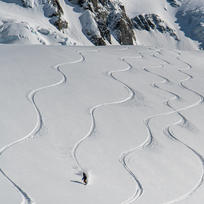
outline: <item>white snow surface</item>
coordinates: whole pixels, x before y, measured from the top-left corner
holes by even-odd
[[[148,0],[138,1],[140,0],[120,0],[125,6],[126,4],[126,10],[129,17],[133,18],[137,15],[145,13],[152,13],[161,14],[165,13],[164,7],[168,4],[167,3],[166,1],[158,0],[154,1]]]
[[[14,46],[0,45],[1,76],[0,74],[1,103],[0,110],[1,114],[0,165],[0,204],[63,204],[67,203],[80,204],[145,204],[149,203],[158,204],[170,204],[174,203],[187,204],[202,204],[204,197],[203,191],[204,171],[204,128],[203,124],[204,116],[204,83],[204,53],[200,51],[180,51],[138,46],[121,47],[117,46],[105,47],[27,46]],[[88,184],[84,185],[82,179],[83,172],[88,176]]]
[[[79,8],[77,6],[73,6],[63,0],[59,1],[63,9],[64,13],[63,18],[68,21],[68,28],[61,32],[53,25],[49,22],[49,18],[44,15],[43,7],[44,5],[41,0],[35,0],[34,6],[31,8],[23,8],[21,0],[0,0],[0,43],[7,44],[34,44],[57,45],[61,44],[66,45],[92,45],[88,39],[83,35],[81,25],[79,17],[82,14],[76,10]],[[41,32],[42,30],[47,32]],[[7,25],[9,21],[9,26]]]

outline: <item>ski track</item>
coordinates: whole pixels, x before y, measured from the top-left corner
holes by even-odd
[[[121,153],[120,160],[126,170],[134,179],[137,185],[137,187],[135,193],[129,198],[125,201],[120,204],[130,204],[135,201],[139,199],[139,197],[141,197],[144,191],[143,187],[141,183],[134,173],[133,173],[127,165],[126,160],[131,154],[138,150],[151,145],[153,142],[153,136],[151,128],[149,124],[152,118],[153,119],[155,117],[162,116],[163,114],[165,115],[168,113],[162,113],[162,114],[154,115],[149,117],[143,121],[146,127],[147,131],[147,135],[148,135],[144,142],[138,146],[131,149],[125,152]],[[165,77],[164,77],[161,75],[158,76],[164,80],[160,83],[171,83],[170,80]],[[156,88],[158,88],[155,82],[151,85]],[[180,97],[176,94],[174,94],[174,97],[180,99]],[[143,68],[144,71],[149,72],[149,70],[145,68]],[[142,58],[144,57],[140,52],[140,58]],[[129,58],[133,58],[131,57],[126,57]],[[170,112],[170,114],[172,113],[174,112]]]
[[[66,62],[58,64],[52,67],[54,69],[58,72],[59,72],[62,77],[63,78],[59,81],[55,83],[38,88],[33,90],[29,92],[27,97],[29,101],[32,105],[35,111],[36,115],[36,123],[33,129],[27,134],[23,137],[17,140],[6,145],[0,149],[0,156],[4,154],[7,150],[20,143],[26,141],[24,140],[30,139],[37,135],[40,131],[43,126],[43,122],[42,115],[39,108],[36,103],[35,98],[37,93],[46,89],[47,89],[58,86],[67,82],[67,78],[63,71],[60,68],[61,66],[69,64],[73,64],[80,63],[84,61],[84,57],[80,52],[76,52],[82,57],[78,60],[76,60],[72,62]],[[30,195],[29,195],[11,179],[0,167],[0,173],[14,186],[17,191],[21,194],[22,200],[21,204],[35,204],[35,203],[31,197]]]
[[[150,116],[144,120],[144,123],[147,129],[148,135],[146,141],[136,148],[144,148],[149,146],[153,144],[154,138],[152,134],[151,128],[149,124],[151,120],[158,117],[163,116],[171,115],[171,114],[187,110],[191,108],[193,108],[203,103],[204,101],[204,97],[199,93],[191,89],[184,85],[184,81],[185,82],[193,78],[193,76],[187,73],[180,69],[178,71],[188,76],[184,79],[178,82],[179,86],[193,93],[199,97],[199,100],[192,104],[178,109],[167,112],[161,113],[154,115]],[[157,76],[163,79],[160,83],[171,83],[171,81],[165,77],[150,71],[146,68],[143,68],[144,71]],[[173,100],[175,99],[180,100],[181,98],[180,96],[175,93],[168,91],[163,89],[165,91],[174,96],[168,100]],[[165,62],[166,63],[170,64],[169,62],[160,58],[155,55],[152,55],[155,57]],[[154,82],[150,85],[155,88],[159,88],[155,82]],[[191,65],[190,65],[186,63],[188,66],[189,67],[188,70],[192,68]],[[156,67],[163,67],[163,65],[159,65]],[[168,101],[167,101],[164,103],[168,104]],[[180,59],[178,58],[177,58],[178,60]],[[162,88],[160,88],[161,90],[162,90]]]
[[[134,180],[136,184],[136,189],[132,196],[131,196],[126,200],[121,203],[122,204],[129,204],[137,200],[143,193],[143,187],[136,175],[134,174],[128,166],[126,161],[128,157],[129,156],[134,152],[136,148],[135,148],[128,150],[121,153],[119,160],[121,164],[122,164],[124,168],[130,175]],[[142,58],[142,55],[139,54],[139,57],[127,57],[123,58],[129,67],[133,68],[133,66],[126,60],[124,59],[127,58],[134,59],[138,58]],[[131,89],[131,90],[133,94],[133,98],[135,95],[135,93],[133,89]]]
[[[147,135],[148,135],[144,142],[138,146],[131,149],[125,152],[121,153],[120,160],[126,170],[134,179],[137,185],[137,187],[135,193],[129,198],[125,201],[120,204],[128,204],[132,203],[137,200],[141,197],[144,191],[143,187],[141,183],[134,173],[133,173],[127,165],[126,160],[128,157],[129,156],[136,151],[152,144],[153,142],[153,136],[151,128],[149,124],[151,119],[152,119],[156,116],[155,115],[149,117],[143,121],[146,127],[147,131]],[[162,83],[171,83],[169,79],[160,75],[158,76],[163,79]],[[179,99],[181,98],[178,95],[174,94],[174,98],[175,97]],[[152,86],[156,88],[157,88],[156,83],[153,83]],[[139,52],[140,58],[141,58],[145,57],[140,53]],[[143,68],[144,71],[149,72],[149,70],[145,68]],[[157,114],[156,117],[161,115],[162,114]],[[129,58],[135,58],[133,57],[126,57]]]
[[[178,85],[183,88],[195,94],[195,95],[199,96],[199,100],[192,104],[178,109],[173,109],[170,105],[170,101],[173,100],[181,100],[181,96],[173,92],[160,88],[157,84],[157,83],[161,83],[163,84],[168,83],[172,83],[169,79],[159,74],[150,71],[146,68],[143,68],[144,71],[153,74],[162,79],[162,81],[158,82],[153,82],[151,85],[152,87],[160,89],[172,95],[172,97],[168,99],[168,100],[164,102],[172,111],[162,113],[150,116],[148,118],[144,119],[144,123],[146,127],[147,131],[147,137],[143,143],[136,147],[132,149],[122,153],[120,159],[123,164],[124,167],[135,180],[137,184],[138,188],[137,187],[136,191],[133,196],[132,196],[127,200],[122,203],[123,204],[129,204],[137,200],[143,194],[144,190],[141,183],[137,178],[135,174],[131,171],[127,165],[126,160],[126,159],[129,155],[137,150],[142,149],[149,147],[153,144],[154,138],[150,124],[151,120],[156,118],[158,117],[167,116],[176,113],[181,117],[181,121],[179,121],[179,125],[182,120],[182,124],[184,127],[188,124],[188,120],[179,112],[184,111],[193,108],[203,103],[204,101],[204,97],[200,94],[184,85],[184,81],[185,82],[193,78],[193,76],[184,72],[183,70],[177,70],[180,72],[188,76],[184,79],[178,82]],[[183,200],[189,196],[193,193],[203,184],[204,180],[204,173],[203,173],[197,185],[188,193],[175,200],[165,203],[166,204],[170,204]],[[181,141],[177,140],[178,141],[184,145],[189,149],[199,158],[202,163],[203,166],[204,164],[204,158],[197,152],[192,148]],[[153,57],[157,58],[168,64],[171,64],[166,60],[162,59],[153,54]],[[191,65],[186,63],[186,66],[187,64],[190,70],[192,67]],[[163,63],[162,65],[155,66],[158,67],[164,67]],[[171,134],[167,135],[172,138],[173,138]],[[140,54],[141,58],[143,58],[143,54]],[[178,57],[177,59],[181,61]],[[203,167],[203,172],[204,170],[204,165]],[[185,63],[184,60],[183,63]]]
[[[134,98],[135,94],[134,90],[126,84],[114,76],[114,73],[120,73],[128,71],[130,71],[132,68],[131,64],[130,64],[123,58],[121,58],[121,61],[127,64],[128,66],[127,68],[119,70],[107,72],[108,76],[109,76],[114,80],[121,84],[127,89],[129,93],[128,97],[125,98],[118,101],[109,102],[95,105],[89,110],[90,115],[91,123],[89,130],[84,137],[83,137],[78,141],[75,144],[72,150],[72,154],[75,161],[76,161],[77,167],[78,167],[80,171],[86,172],[86,171],[80,164],[79,160],[77,156],[77,151],[79,147],[86,139],[92,135],[94,131],[96,126],[95,111],[100,108],[106,106],[113,105],[122,104]]]
[[[172,111],[167,112],[154,115],[150,116],[144,120],[148,135],[146,139],[143,143],[136,147],[132,149],[122,153],[120,157],[120,161],[125,169],[135,181],[137,185],[135,193],[129,198],[120,204],[129,204],[135,201],[142,195],[144,190],[141,183],[137,178],[135,174],[131,171],[127,164],[126,160],[129,155],[139,149],[142,149],[149,146],[153,143],[154,139],[150,125],[150,121],[158,117],[170,115],[176,113],[182,118],[180,120],[170,125],[163,129],[163,133],[170,138],[178,142],[183,145],[191,151],[200,161],[202,165],[202,174],[200,179],[194,187],[190,191],[183,195],[171,201],[166,202],[163,204],[170,204],[178,202],[184,200],[188,198],[199,189],[204,182],[204,157],[201,155],[194,149],[177,138],[169,127],[181,124],[184,126],[189,122],[181,112],[197,106],[204,102],[204,98],[201,94],[183,84],[194,77],[183,70],[188,70],[192,68],[192,66],[184,61],[177,57],[177,59],[188,66],[188,69],[179,69],[178,71],[188,77],[179,81],[178,84],[181,87],[193,93],[199,97],[199,100],[192,104],[178,109],[174,109],[170,104],[170,100],[179,100],[182,98],[175,93],[159,87],[158,84],[171,83],[169,79],[161,75],[154,72],[150,71],[146,68],[143,68],[144,71],[157,76],[161,78],[163,81],[151,83],[153,87],[159,89],[168,93],[172,95],[165,103]],[[62,66],[68,64],[72,64],[85,62],[86,60],[84,56],[81,52],[77,51],[77,52],[81,57],[80,59],[73,62],[67,62],[58,64],[53,67],[55,70],[61,74],[62,78],[61,80],[57,82],[50,85],[44,86],[34,90],[30,91],[28,95],[28,99],[32,105],[35,111],[36,115],[36,122],[35,126],[28,134],[21,138],[7,145],[0,149],[0,156],[12,147],[28,139],[32,138],[39,133],[43,125],[43,121],[41,112],[36,103],[35,98],[37,93],[43,90],[54,87],[58,86],[67,82],[67,78],[63,71],[59,68]],[[81,171],[86,172],[86,170],[82,167],[80,163],[77,155],[77,151],[79,147],[86,139],[92,135],[95,129],[96,125],[95,113],[97,109],[105,106],[121,104],[125,103],[133,99],[135,95],[134,90],[129,86],[114,76],[114,73],[120,73],[129,71],[134,67],[125,59],[130,57],[128,57],[124,57],[120,60],[128,65],[128,67],[120,70],[110,71],[107,73],[112,79],[123,85],[127,89],[129,93],[128,97],[125,98],[118,101],[109,102],[96,105],[91,108],[90,111],[91,124],[89,130],[86,135],[77,142],[74,146],[72,150],[73,159],[74,159],[78,167]],[[21,204],[35,204],[32,198],[21,188],[0,168],[0,172],[13,186],[22,196],[22,200]],[[153,54],[153,56],[169,64],[169,62]],[[144,56],[140,55],[141,56],[131,57],[129,58],[141,58]],[[124,48],[119,50],[125,50],[129,48]],[[159,65],[156,67],[161,67],[165,65]],[[161,54],[160,52],[157,53]]]
[[[73,157],[76,162],[79,171],[88,173],[87,172],[81,165],[78,158],[77,153],[77,151],[80,145],[88,138],[92,135],[94,131],[96,126],[96,122],[95,115],[96,110],[102,107],[113,105],[122,104],[127,102],[133,99],[135,95],[135,93],[133,89],[125,83],[120,80],[114,76],[114,73],[120,73],[129,71],[133,68],[131,64],[124,58],[123,57],[119,59],[128,65],[128,67],[124,69],[112,71],[107,72],[108,76],[110,76],[112,79],[121,84],[127,89],[129,93],[128,97],[125,98],[118,101],[109,102],[96,105],[91,108],[89,112],[90,112],[91,124],[89,130],[86,135],[79,140],[74,146],[72,152]],[[134,201],[142,194],[143,190],[142,186],[137,178],[127,165],[126,160],[127,155],[129,155],[130,151],[122,153],[119,161],[134,180],[137,184],[136,191],[127,201],[122,202],[122,204],[128,204],[133,202]],[[139,56],[135,56],[134,58],[141,58],[140,54]]]
[[[28,197],[28,194],[23,191],[15,182],[10,179],[2,169],[0,169],[0,173],[15,187],[17,191],[21,193],[22,199],[22,200],[21,204],[27,204],[25,203],[30,204],[34,204],[34,203],[31,199],[29,195]]]
[[[164,203],[162,204],[171,204],[176,203],[180,201],[182,201],[188,198],[200,188],[200,187],[204,182],[204,157],[198,152],[190,146],[186,144],[180,140],[175,136],[173,132],[170,128],[172,126],[180,125],[181,124],[184,128],[188,122],[184,115],[180,113],[180,111],[189,109],[197,106],[202,104],[204,101],[204,97],[199,93],[194,90],[187,87],[184,83],[185,82],[191,79],[193,79],[193,76],[187,73],[182,69],[177,70],[187,76],[188,77],[184,79],[179,81],[178,84],[181,87],[193,93],[199,97],[200,99],[193,104],[188,106],[184,108],[176,109],[171,106],[170,103],[171,100],[179,100],[180,96],[172,92],[165,89],[159,87],[157,84],[167,83],[170,81],[169,80],[159,74],[156,73],[148,70],[144,70],[163,79],[163,81],[155,83],[153,83],[154,87],[159,89],[172,95],[174,96],[170,98],[164,103],[172,110],[169,115],[173,113],[177,113],[181,119],[175,123],[171,124],[165,128],[163,130],[164,135],[183,145],[188,149],[198,158],[201,163],[202,167],[202,173],[200,178],[196,185],[188,192],[183,195],[182,195],[175,199]],[[184,61],[180,60],[179,56],[177,59],[178,60],[187,65],[189,67],[185,70],[188,70],[192,69],[192,66]],[[160,59],[169,64],[171,64],[170,63],[160,58]],[[151,130],[149,124],[147,128]],[[155,54],[154,57],[156,57]],[[158,117],[158,115],[155,116]],[[153,117],[150,118],[153,119]]]

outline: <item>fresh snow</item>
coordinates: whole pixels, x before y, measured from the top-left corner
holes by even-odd
[[[125,6],[126,4],[126,10],[129,17],[133,18],[137,15],[145,13],[150,13],[163,14],[163,16],[165,12],[164,8],[166,7],[167,3],[166,1],[159,0],[155,1],[147,0],[140,1],[130,0],[120,0]]]
[[[174,203],[189,204],[202,204],[204,197],[203,193],[204,167],[204,140],[203,136],[204,128],[203,124],[204,116],[203,98],[204,64],[203,60],[204,55],[202,51],[184,51],[137,46],[86,47],[40,46],[12,46],[0,45],[1,76],[0,74],[1,103],[0,110],[1,114],[0,175],[0,203],[11,204],[54,204],[58,203],[91,204],[128,204],[132,203],[145,204],[149,203],[158,204],[170,204]],[[84,171],[88,177],[88,184],[84,185],[81,178]]]
[[[59,1],[63,9],[65,18],[68,22],[68,28],[63,32],[58,31],[54,25],[49,22],[49,18],[44,15],[43,6],[42,2],[37,0],[35,2],[33,8],[26,8],[22,7],[21,1],[16,0],[10,1],[4,0],[6,1],[0,1],[0,44],[36,44],[55,45],[59,44],[68,45],[92,45],[87,38],[83,35],[80,21],[79,17],[82,13],[77,10],[79,7],[71,5],[69,2]],[[11,24],[8,28],[8,22]],[[47,31],[42,33],[41,30]],[[12,37],[12,41],[10,40]],[[46,11],[49,12],[50,10]]]

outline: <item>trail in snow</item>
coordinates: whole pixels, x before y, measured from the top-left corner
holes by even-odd
[[[202,171],[201,176],[199,180],[193,188],[188,192],[183,195],[182,195],[177,198],[170,201],[163,203],[166,204],[171,204],[176,203],[180,201],[182,201],[188,198],[197,191],[204,182],[204,157],[198,152],[190,146],[180,140],[175,136],[173,132],[170,128],[172,126],[178,125],[183,124],[181,125],[185,124],[185,118],[182,114],[178,112],[178,114],[181,118],[182,119],[178,121],[173,124],[170,125],[163,130],[164,134],[170,138],[171,138],[176,141],[182,144],[187,148],[200,160],[202,167]],[[169,105],[169,107],[173,108]]]
[[[141,183],[134,173],[131,170],[128,166],[126,161],[127,157],[134,151],[130,151],[128,150],[127,152],[123,152],[120,157],[120,161],[125,169],[135,181],[137,185],[136,188],[136,190],[132,196],[127,199],[127,200],[122,202],[121,204],[129,204],[137,200],[143,193],[143,187]]]
[[[127,151],[122,153],[120,157],[120,160],[124,167],[134,179],[136,181],[137,185],[136,191],[135,192],[130,198],[123,202],[121,203],[124,204],[129,204],[137,200],[143,194],[144,190],[141,183],[134,173],[131,171],[127,165],[126,161],[129,156],[137,150],[141,149],[152,144],[153,140],[153,136],[151,128],[149,124],[151,119],[152,119],[156,116],[155,115],[150,117],[144,120],[145,127],[146,125],[148,135],[144,142],[138,146],[131,149]],[[163,80],[162,83],[170,83],[170,80],[160,75],[160,76]],[[151,86],[156,87],[156,85],[154,82]],[[140,58],[143,58],[143,56],[140,52]],[[149,71],[145,68],[142,69],[147,72]],[[180,97],[175,94],[175,97],[179,98]],[[158,116],[162,115],[160,114],[156,115]],[[126,57],[129,58],[133,58],[131,57]]]
[[[128,151],[129,153],[129,154],[137,150],[142,149],[153,144],[154,139],[151,128],[149,124],[152,119],[157,117],[169,115],[175,113],[175,111],[170,111],[168,112],[161,113],[154,115],[152,115],[148,117],[143,121],[147,130],[147,137],[143,143],[142,143],[138,146]],[[165,77],[160,75],[157,75],[163,79],[161,83],[171,83],[171,81]],[[172,92],[168,92],[171,93],[176,99],[180,100],[181,98],[180,96]],[[155,82],[150,85],[155,88],[158,88]],[[189,107],[180,108],[179,110],[185,110],[192,106],[187,106]],[[146,72],[150,72],[147,68],[143,68],[144,71]],[[161,67],[164,65],[159,65],[156,67]],[[143,57],[142,54],[141,56]]]
[[[166,115],[168,113],[163,113],[161,114],[151,116],[144,120],[144,123],[147,129],[147,135],[148,135],[144,142],[138,146],[131,149],[127,151],[122,153],[120,157],[120,161],[121,161],[124,167],[134,179],[136,181],[137,185],[136,191],[135,192],[130,198],[123,202],[121,203],[124,204],[129,204],[133,202],[138,199],[143,194],[144,190],[141,183],[134,173],[131,171],[127,165],[126,160],[128,157],[129,156],[136,151],[152,144],[153,142],[153,136],[151,128],[149,124],[152,118],[156,117],[164,115],[162,114]],[[162,83],[170,83],[170,80],[163,76],[159,75],[163,80]],[[179,99],[180,98],[179,96],[175,94],[174,98],[175,97]],[[156,84],[154,83],[151,85],[156,88]],[[146,68],[143,68],[144,71],[149,72]],[[140,57],[143,58],[143,56],[140,52]],[[169,112],[170,114],[174,112]],[[127,58],[129,58],[128,56]],[[132,58],[131,56],[130,58]]]
[[[91,124],[89,130],[86,135],[79,140],[74,146],[72,152],[73,158],[75,159],[77,166],[78,167],[80,171],[84,172],[88,175],[87,171],[82,167],[79,161],[79,159],[77,155],[77,151],[80,145],[88,138],[92,135],[94,131],[96,126],[95,111],[100,108],[106,106],[113,105],[122,104],[131,100],[134,98],[135,94],[134,90],[129,86],[125,83],[120,80],[114,76],[114,73],[120,73],[129,71],[133,68],[131,64],[126,61],[125,58],[121,58],[121,61],[127,64],[128,66],[127,68],[119,70],[111,71],[110,70],[107,74],[114,80],[118,82],[124,86],[128,91],[129,93],[128,97],[125,98],[118,101],[109,102],[96,105],[91,108],[89,112],[90,112]],[[142,187],[139,181],[134,174],[128,167],[126,163],[126,153],[124,153],[121,157],[120,161],[126,170],[133,178],[137,184],[137,189],[131,199],[132,200],[131,202],[137,198],[143,192]],[[137,56],[133,58],[139,58],[142,56]]]
[[[200,97],[200,100],[188,106],[180,108],[176,110],[172,108],[172,111],[162,113],[150,116],[144,120],[144,123],[146,127],[147,131],[147,137],[143,143],[136,147],[121,154],[121,159],[119,159],[123,161],[123,164],[127,171],[131,170],[127,167],[126,161],[125,163],[127,157],[132,153],[140,149],[140,150],[150,146],[153,144],[154,138],[150,125],[151,120],[156,118],[158,117],[167,116],[176,113],[178,113],[181,118],[182,118],[183,124],[184,125],[188,123],[187,119],[179,112],[182,111],[187,110],[195,107],[199,105],[204,102],[204,97],[200,94],[193,90],[185,86],[183,83],[188,80],[192,78],[192,76],[187,76],[189,77],[179,82],[179,85],[188,90],[192,92]],[[181,97],[177,94],[173,92],[161,88],[156,84],[159,83],[172,83],[169,79],[159,74],[150,71],[146,68],[143,68],[144,71],[162,78],[162,82],[153,82],[151,85],[152,87],[160,89],[167,92],[173,96],[164,103],[168,106],[169,105],[169,101],[174,100],[181,100]],[[138,199],[142,195],[144,190],[141,183],[137,178],[132,171],[129,171],[130,175],[135,179],[138,185],[138,187],[134,195],[129,198],[128,200],[123,202],[122,204],[129,204],[133,202]],[[171,64],[167,61],[159,58],[161,60],[165,62],[166,63]],[[191,148],[192,151],[197,153],[198,156],[200,154]],[[164,67],[164,65],[159,65],[156,67]],[[185,72],[181,70],[180,70],[177,70],[183,73]],[[201,178],[200,182],[203,182],[203,179]],[[142,54],[139,55],[143,58]],[[154,55],[152,56],[156,57],[158,56]]]
[[[179,112],[184,109],[178,109],[178,110],[174,108],[170,105],[170,101],[173,100],[177,99],[177,101],[180,97],[180,96],[176,94],[165,89],[161,88],[156,84],[161,83],[166,83],[169,81],[165,79],[165,80],[160,82],[154,83],[154,87],[173,95],[173,97],[167,100],[165,103],[172,111],[178,114],[181,119],[178,121],[170,125],[163,129],[164,134],[170,138],[178,142],[183,145],[187,148],[200,160],[202,167],[202,172],[201,177],[197,183],[190,191],[183,195],[173,200],[163,203],[166,204],[172,204],[186,199],[196,192],[204,182],[204,157],[198,152],[190,146],[186,144],[177,138],[176,137],[170,127],[173,126],[181,124],[184,128],[188,122],[184,115]],[[186,107],[185,106],[185,110],[195,107],[203,103],[204,101],[204,97],[199,93],[189,88],[183,84],[186,81],[193,79],[193,76],[184,72],[183,70],[177,70],[180,72],[188,76],[187,78],[180,81],[179,80],[179,85],[183,88],[197,95],[200,99],[195,103]],[[164,77],[157,73],[146,70],[147,71],[152,74],[164,79]],[[186,62],[182,61],[184,63],[188,66],[188,70],[192,68],[192,66]],[[177,59],[181,61],[178,57]]]
[[[43,90],[61,85],[62,84],[66,83],[67,79],[66,75],[64,73],[60,68],[62,66],[68,64],[73,64],[82,62],[84,59],[81,53],[77,53],[82,56],[81,57],[80,59],[72,62],[67,62],[58,64],[52,67],[54,69],[62,75],[62,79],[59,81],[49,85],[43,86],[39,88],[33,90],[29,92],[28,97],[29,102],[31,103],[36,113],[36,123],[33,129],[27,134],[23,137],[17,140],[6,145],[0,149],[0,156],[4,154],[7,150],[16,145],[20,143],[25,141],[25,140],[33,138],[36,134],[38,134],[41,129],[43,125],[43,122],[42,115],[39,108],[36,103],[35,98],[37,93]],[[21,204],[34,204],[34,202],[30,195],[29,195],[12,180],[2,169],[0,169],[0,173],[16,188],[21,195],[22,196],[22,200]]]
[[[14,181],[10,179],[2,169],[0,169],[0,173],[14,186],[17,190],[17,191],[21,193],[22,197],[22,201],[21,204],[27,204],[25,203],[30,204],[34,204],[34,203],[31,199],[29,195],[28,197],[28,194],[21,189]]]
[[[182,70],[177,70],[180,72],[187,75],[188,77],[180,81],[179,82],[179,86],[199,96],[199,100],[192,104],[178,109],[167,112],[161,113],[154,115],[150,116],[144,120],[144,123],[147,129],[148,135],[148,136],[145,142],[140,145],[137,149],[140,148],[144,148],[149,146],[153,144],[154,138],[152,134],[151,128],[149,125],[151,120],[157,117],[171,115],[171,114],[187,110],[191,108],[193,108],[203,103],[204,101],[204,97],[200,94],[184,85],[184,82],[188,80],[193,78],[192,76],[186,73]],[[165,77],[150,71],[146,68],[143,68],[144,71],[156,75],[161,78],[164,79],[159,83],[171,83],[171,81]],[[168,91],[169,94],[173,95],[173,98],[168,100],[177,99],[180,100],[181,98],[180,96],[175,93]],[[165,62],[166,63],[170,64],[169,62],[160,58],[155,55],[152,55],[155,57]],[[157,83],[152,83],[152,85],[151,86],[155,88],[160,88],[155,84]],[[156,67],[162,67],[165,65],[159,65]],[[167,102],[164,103],[168,103],[168,101]],[[191,70],[191,67],[190,68]]]
[[[135,151],[135,148],[130,150],[122,152],[119,160],[121,164],[122,164],[124,168],[130,175],[134,180],[136,184],[136,189],[132,196],[130,197],[126,200],[121,203],[122,204],[129,204],[137,200],[143,193],[143,187],[136,175],[134,174],[128,166],[126,161],[129,155]],[[132,89],[126,84],[125,84],[122,82],[127,88],[130,88],[129,92],[130,91],[132,91],[133,97],[135,96],[135,93],[133,89]],[[123,59],[130,68],[129,70],[133,68],[133,67],[124,57]],[[142,58],[142,57],[140,54],[139,57],[125,57],[128,58]],[[116,78],[115,80],[117,80]],[[121,82],[120,80],[119,82]]]
[[[170,127],[173,126],[181,124],[185,124],[185,118],[179,111],[178,114],[181,118],[181,120],[176,122],[173,124],[164,129],[164,132],[169,136],[178,142],[182,143],[185,147],[189,149],[200,161],[202,166],[202,173],[200,179],[197,183],[190,191],[183,195],[171,201],[165,203],[165,204],[169,204],[176,203],[180,201],[184,200],[188,198],[197,191],[204,182],[204,157],[198,152],[190,146],[178,139],[174,134]],[[186,80],[183,80],[179,83],[181,87],[193,93],[199,97],[200,99],[198,105],[201,105],[204,101],[204,96],[203,96],[195,90],[191,89],[185,85],[184,86],[184,82],[188,80],[193,79],[193,76],[189,74],[184,71],[180,69],[178,71],[188,76]],[[182,60],[178,57],[177,58],[178,60],[182,62],[188,66],[188,70],[192,69],[192,66],[188,63]],[[174,109],[169,103],[168,106],[172,109]]]
[[[193,76],[185,72],[185,70],[187,71],[193,68],[192,67],[189,63],[188,63],[182,60],[178,57],[177,56],[177,60],[178,60],[182,62],[188,66],[188,68],[186,69],[179,69],[178,71],[183,74],[187,76],[187,78],[179,82],[180,86],[185,89],[193,93],[199,97],[200,99],[199,104],[200,102],[200,104],[204,102],[204,96],[199,93],[196,91],[192,89],[191,89],[184,84],[184,82],[189,80],[194,78],[193,77]]]

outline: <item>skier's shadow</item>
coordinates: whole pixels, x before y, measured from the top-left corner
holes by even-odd
[[[86,185],[85,183],[75,180],[71,180],[69,181],[75,183],[79,184]]]

